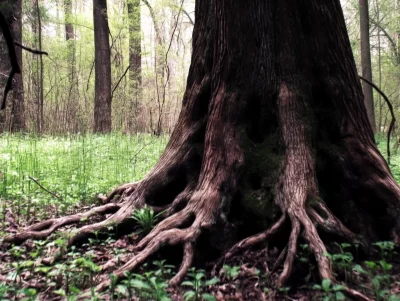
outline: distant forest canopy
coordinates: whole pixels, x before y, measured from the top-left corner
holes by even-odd
[[[14,90],[8,97],[7,108],[0,113],[0,131],[23,131],[56,134],[72,133],[120,131],[126,133],[146,132],[158,135],[171,132],[179,114],[191,57],[193,25],[195,21],[194,0],[0,0],[0,10],[6,16],[16,41],[32,48],[48,52],[49,56],[41,56],[16,48],[17,55],[21,60],[22,76],[16,76],[13,83]],[[395,108],[395,115],[399,116],[400,56],[400,0],[372,0],[368,1],[370,50],[372,66],[372,81],[388,95]],[[359,74],[363,74],[361,59],[360,1],[341,0]],[[387,132],[391,117],[382,96],[373,91],[376,133]],[[10,69],[6,45],[2,35],[0,41],[0,88],[4,88]]]

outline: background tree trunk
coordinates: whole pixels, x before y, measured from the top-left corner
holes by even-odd
[[[130,66],[129,73],[130,97],[132,100],[132,104],[131,108],[133,115],[130,122],[130,130],[132,130],[132,123],[134,123],[137,130],[138,121],[137,123],[137,115],[139,112],[139,103],[142,102],[142,86],[141,63],[141,13],[140,0],[128,0],[129,33],[129,62]]]
[[[72,0],[64,0],[65,26],[65,34],[67,46],[68,59],[67,60],[69,66],[68,71],[69,72],[68,79],[68,95],[66,101],[66,107],[65,112],[66,124],[68,132],[77,132],[79,129],[78,121],[77,119],[80,108],[79,103],[79,95],[77,75],[76,60],[76,51],[75,38],[74,27],[72,21],[73,12],[72,9]]]
[[[25,113],[24,96],[23,77],[23,73],[14,75],[13,88],[13,94],[11,127],[11,131],[24,131],[26,128]],[[14,41],[18,42],[22,45],[22,0],[16,0],[14,7],[14,19],[11,25],[11,27],[14,37]],[[21,68],[21,73],[23,69],[21,64],[23,64],[22,57],[22,48],[16,47],[15,49],[17,57],[19,63]]]
[[[65,24],[65,29],[66,41],[73,40],[74,40],[74,29],[72,21],[72,0],[64,0],[64,4]]]
[[[13,94],[10,102],[8,108],[0,113],[0,132],[4,130],[17,131],[25,130],[24,98],[23,89],[23,81],[22,74],[15,74],[12,85],[13,91],[12,89]],[[21,43],[22,39],[22,0],[12,1],[4,1],[0,1],[0,9],[5,16],[9,25],[15,41]],[[3,35],[1,35],[0,42],[0,81],[1,91],[3,91],[11,68],[11,66],[9,62],[8,51]],[[22,70],[22,49],[16,46],[15,50],[18,62]]]
[[[93,0],[94,27],[95,53],[95,90],[94,113],[94,133],[105,133],[111,131],[111,66],[110,57],[109,36],[109,32],[107,14],[107,4],[106,0]]]
[[[369,23],[369,11],[368,0],[359,0],[360,16],[360,34],[361,54],[361,58],[362,76],[371,82],[372,82],[372,70],[370,46]],[[363,83],[364,102],[368,117],[373,131],[376,131],[374,106],[373,97],[373,91],[371,86],[366,83]]]
[[[9,61],[7,45],[4,38],[3,34],[1,32],[0,37],[0,85],[2,93],[3,93],[8,77],[11,67],[11,65]],[[10,1],[2,0],[0,2],[0,8],[4,16],[9,24],[11,23],[13,18],[12,5]],[[0,134],[7,129],[7,124],[6,126],[7,118],[6,118],[9,111],[7,107],[5,110],[0,111]]]
[[[44,125],[44,106],[43,83],[43,60],[42,56],[38,56],[34,55],[34,60],[36,63],[35,69],[35,74],[33,77],[33,85],[36,91],[34,98],[34,103],[36,103],[35,121],[36,125],[36,130],[38,134],[42,133]],[[35,38],[34,44],[36,49],[41,50],[42,48],[42,36],[41,15],[40,9],[39,0],[32,0],[33,15],[32,22],[32,30],[34,34]]]

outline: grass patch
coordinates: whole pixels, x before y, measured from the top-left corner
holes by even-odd
[[[154,166],[168,141],[168,137],[158,138],[147,134],[127,135],[114,133],[107,135],[97,135],[89,134],[64,136],[60,137],[48,136],[38,137],[34,135],[22,135],[6,134],[0,135],[0,203],[4,212],[7,207],[19,216],[29,216],[34,213],[41,218],[51,215],[50,210],[42,210],[52,207],[60,214],[70,213],[74,206],[88,205],[93,203],[95,195],[99,193],[107,193],[113,188],[121,184],[139,180]],[[36,179],[44,187],[58,196],[53,196],[41,188],[29,177]]]

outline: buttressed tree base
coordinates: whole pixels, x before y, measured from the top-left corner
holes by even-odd
[[[392,239],[399,243],[400,189],[376,146],[363,102],[363,95],[349,41],[339,0],[326,1],[312,0],[299,1],[293,0],[271,1],[197,0],[192,60],[179,119],[165,151],[151,172],[140,182],[123,185],[112,192],[106,199],[107,203],[86,213],[44,221],[6,239],[11,242],[19,242],[29,238],[43,238],[62,226],[99,213],[116,212],[104,221],[78,228],[68,243],[73,244],[95,231],[105,230],[111,225],[115,226],[130,220],[133,211],[146,205],[158,212],[165,210],[162,221],[138,243],[134,257],[113,273],[120,278],[125,271],[134,269],[162,247],[168,245],[182,245],[184,250],[181,268],[171,280],[172,285],[180,283],[192,263],[198,245],[199,237],[206,232],[209,237],[217,231],[223,242],[225,229],[234,221],[242,220],[242,227],[251,227],[245,222],[258,220],[250,224],[254,233],[262,227],[261,233],[246,238],[225,251],[227,256],[256,244],[264,242],[287,226],[291,227],[290,235],[279,238],[288,242],[286,256],[278,284],[283,285],[291,273],[300,235],[306,240],[315,256],[321,278],[333,278],[328,258],[324,256],[326,241],[322,241],[321,236],[334,237],[367,247],[372,241]],[[365,300],[369,298],[349,289],[348,293]],[[104,289],[108,283],[104,281],[96,289]]]

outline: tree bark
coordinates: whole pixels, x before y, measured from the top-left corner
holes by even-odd
[[[371,82],[372,82],[372,75],[371,52],[370,48],[369,21],[369,11],[368,0],[359,0],[360,20],[360,36],[361,54],[361,58],[362,76]],[[368,117],[373,131],[376,131],[374,106],[373,97],[373,91],[371,86],[363,82],[364,101],[367,112]]]
[[[163,219],[136,247],[135,256],[113,273],[121,278],[126,271],[134,269],[165,245],[183,244],[184,252],[181,268],[171,282],[174,286],[181,281],[194,259],[196,242],[209,243],[207,247],[229,256],[238,251],[264,241],[280,231],[286,223],[292,227],[289,237],[279,236],[288,246],[278,285],[284,285],[291,273],[299,237],[303,236],[315,256],[320,277],[333,279],[329,261],[324,254],[328,240],[322,241],[320,232],[329,232],[331,240],[338,237],[366,248],[371,241],[392,239],[399,242],[400,189],[374,142],[373,133],[363,102],[363,96],[339,0],[326,1],[314,0],[301,1],[293,0],[271,1],[197,0],[192,59],[180,115],[176,127],[164,152],[155,166],[142,181],[117,188],[105,201],[110,202],[117,195],[120,209],[102,222],[79,228],[68,243],[72,244],[92,233],[111,226],[129,222],[133,210],[147,205],[157,211],[164,211]],[[27,239],[23,232],[5,240],[15,242]],[[104,281],[96,288],[103,291],[111,283]],[[30,237],[44,234],[28,228]],[[227,252],[233,242],[254,233],[235,245]],[[59,225],[61,221],[52,221],[51,225]],[[346,290],[349,295],[356,295],[352,290]]]
[[[23,82],[22,74],[14,74],[12,85],[13,94],[11,103],[8,109],[0,112],[0,133],[2,130],[21,131],[25,130]],[[18,0],[9,4],[8,1],[0,1],[0,8],[5,15],[11,30],[15,42],[21,43],[22,37],[22,0]],[[6,44],[3,40],[3,36],[1,36],[0,49],[1,54],[0,63],[0,68],[1,88],[3,92],[11,67],[9,62],[8,51]],[[22,48],[16,47],[15,50],[17,59],[22,72]],[[8,112],[10,117],[5,116]]]
[[[68,59],[69,71],[68,82],[69,86],[68,91],[68,97],[65,101],[66,107],[66,124],[65,124],[67,132],[79,132],[79,123],[77,119],[77,115],[80,109],[79,104],[79,88],[77,71],[76,62],[76,49],[74,27],[72,21],[73,14],[72,7],[72,0],[64,0],[65,26],[65,35],[67,46]]]
[[[0,35],[0,85],[2,93],[3,93],[8,77],[11,67],[9,60],[8,51],[6,42],[2,33]],[[2,12],[8,23],[12,22],[12,5],[8,1],[2,0],[0,3],[0,8]],[[0,111],[0,133],[6,130],[7,126],[6,124],[7,120],[6,115],[8,111],[7,109]]]
[[[64,0],[64,4],[65,24],[65,29],[66,41],[73,40],[74,40],[74,29],[71,18],[72,18],[72,0]]]
[[[106,133],[111,131],[111,63],[110,58],[109,33],[107,11],[107,4],[106,0],[93,0],[94,27],[95,53],[95,91],[94,114],[94,133]]]
[[[130,66],[129,71],[130,93],[132,100],[132,105],[131,107],[133,115],[130,124],[130,128],[132,128],[132,123],[137,124],[136,120],[138,112],[139,104],[142,100],[142,92],[141,57],[141,15],[140,0],[128,0],[129,33],[129,62]]]
[[[22,131],[26,130],[25,112],[24,97],[24,93],[22,67],[23,62],[22,59],[22,48],[16,46],[16,53],[18,62],[21,68],[21,74],[17,74],[14,76],[13,89],[12,117],[11,124],[11,131]],[[11,25],[12,30],[14,35],[14,41],[22,44],[22,0],[17,0],[14,6],[14,20]]]

